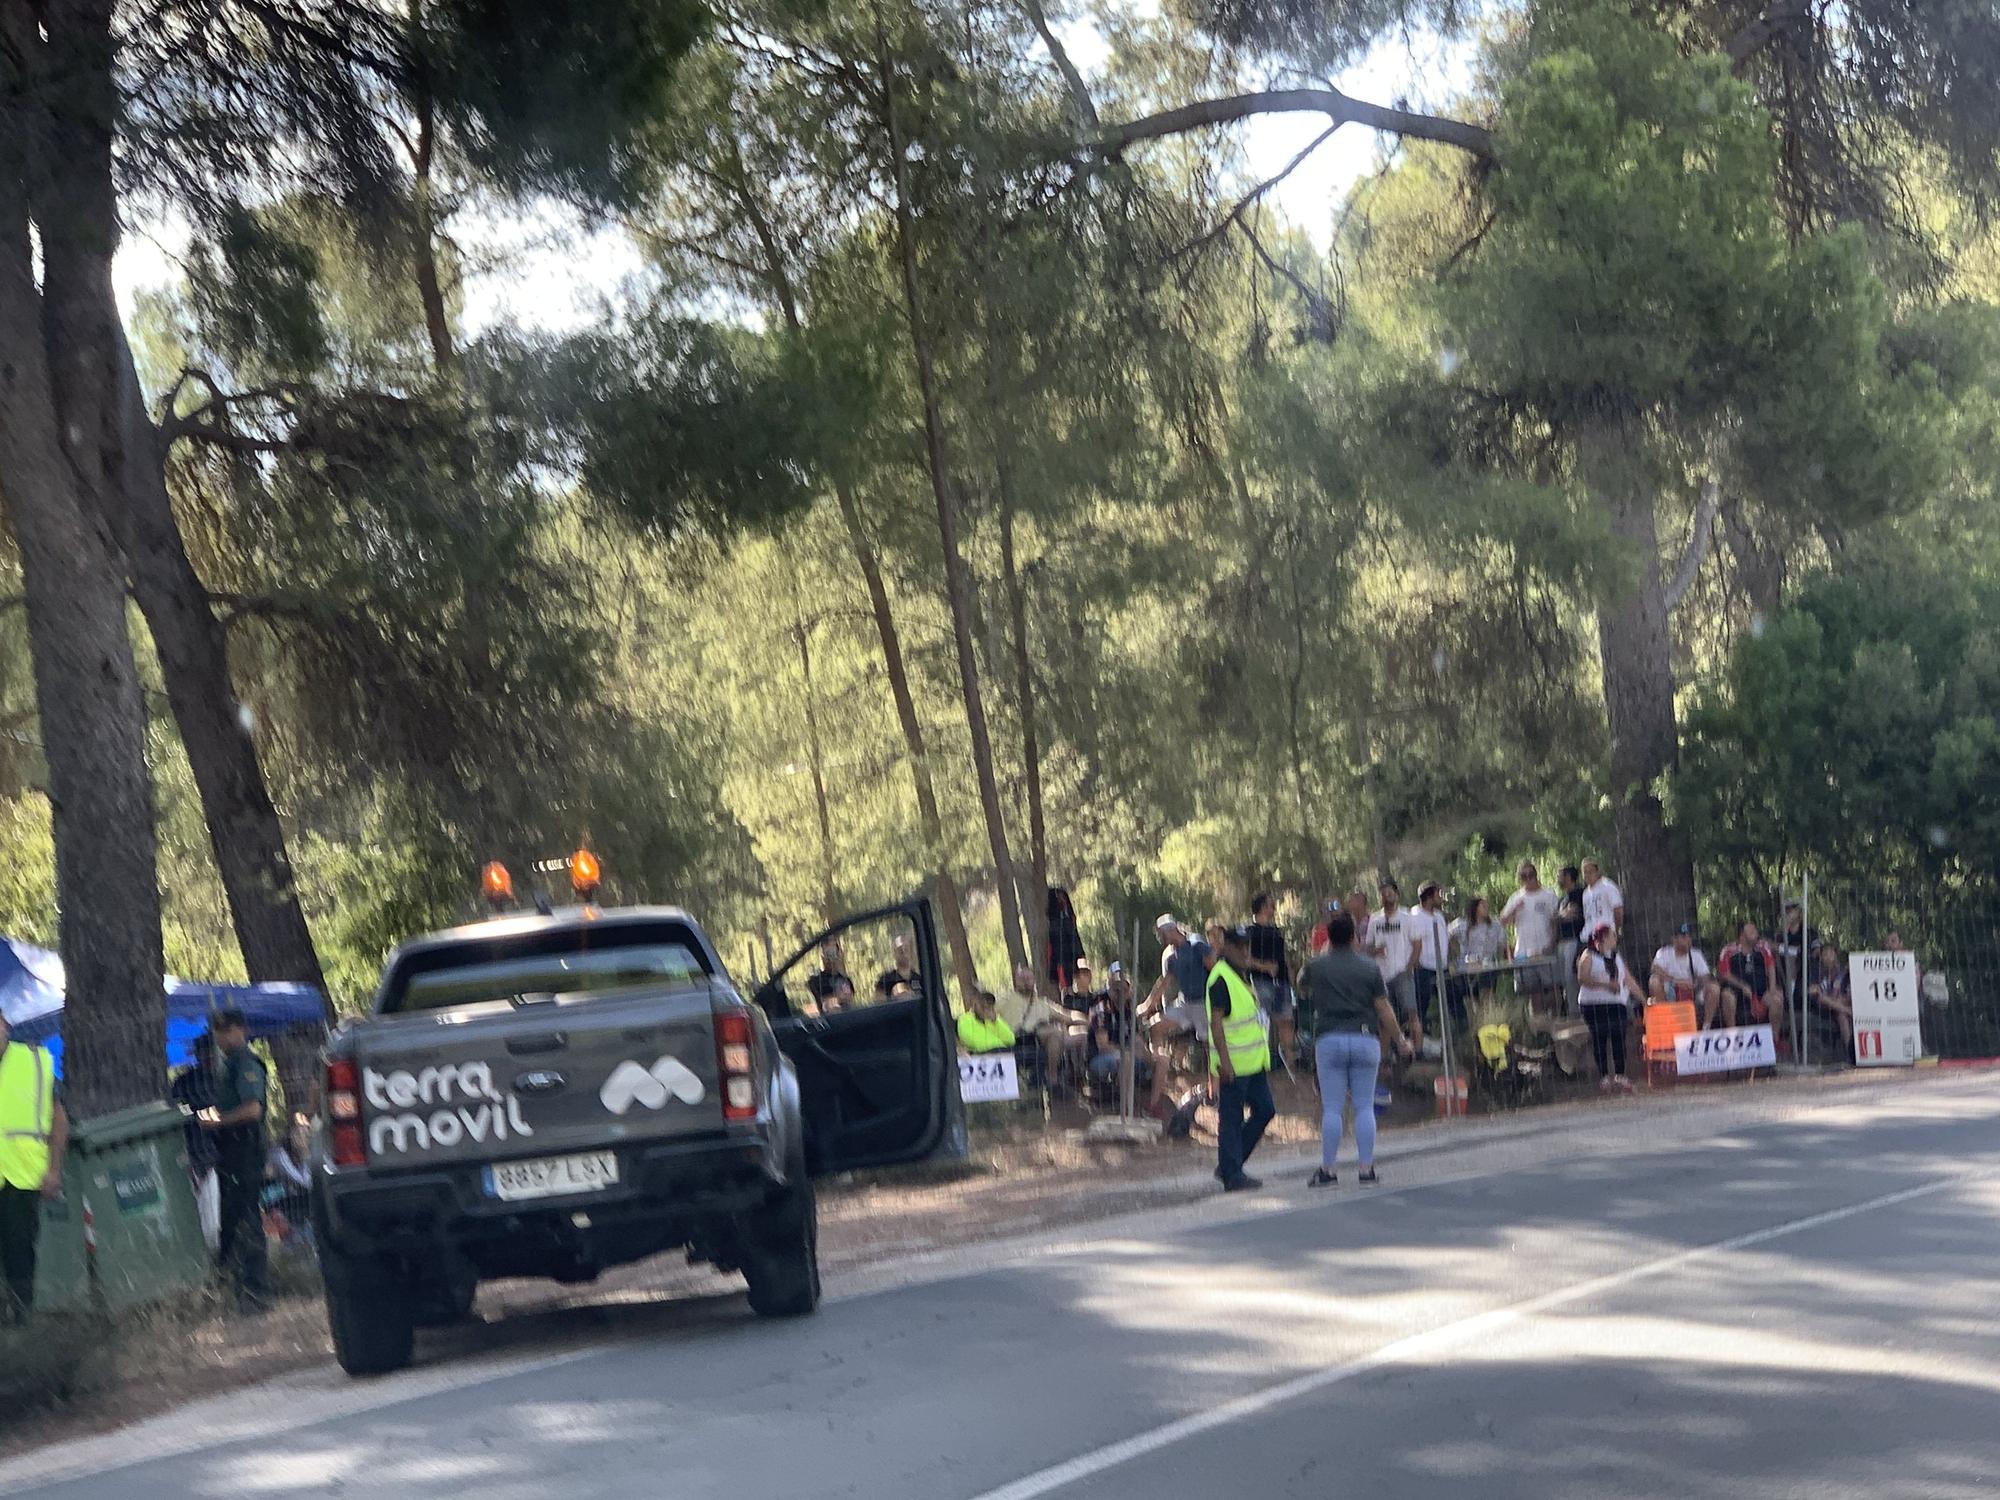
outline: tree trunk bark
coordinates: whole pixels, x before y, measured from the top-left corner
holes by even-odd
[[[433,199],[433,166],[435,150],[435,107],[427,78],[419,81],[415,145],[413,160],[414,251],[417,281],[427,334],[438,369],[446,372],[455,366],[456,353],[436,257]]]
[[[28,203],[54,185],[49,163],[28,161],[29,142],[45,139],[45,121],[24,119],[52,75],[62,78],[61,95],[80,90],[57,129],[102,129],[104,161],[109,165],[109,72],[70,78],[67,62],[88,52],[63,35],[64,73],[52,67],[56,27],[71,18],[49,14],[47,40],[29,6],[0,2],[0,242],[0,488],[22,560],[25,611],[53,821],[61,950],[68,988],[64,1022],[67,1104],[79,1118],[164,1097],[165,1072],[160,1055],[165,1021],[155,819],[146,754],[146,711],[125,616],[125,592],[116,543],[65,446],[45,338],[70,334],[60,322],[51,327],[35,278]],[[94,34],[109,68],[108,14]],[[111,244],[88,271],[109,279]],[[79,434],[93,443],[104,435],[94,425]]]
[[[1608,517],[1619,550],[1639,565],[1638,587],[1599,604],[1598,617],[1602,678],[1611,748],[1610,761],[1617,880],[1625,893],[1631,952],[1651,951],[1675,925],[1696,915],[1692,865],[1683,840],[1666,822],[1660,787],[1678,766],[1672,649],[1653,498],[1644,479],[1632,471],[1632,434],[1614,421],[1591,430],[1583,445],[1584,474]]]
[[[864,578],[899,721],[907,749],[928,863],[934,872],[935,897],[963,1004],[969,1009],[978,981],[958,889],[949,867],[949,858],[921,724],[915,709],[898,630],[874,548],[861,523],[860,509],[852,487],[840,474],[830,477],[837,504],[853,552]],[[757,201],[732,134],[729,183],[757,239],[766,264],[766,276],[788,329],[796,336],[803,331],[803,321],[777,236]]]
[[[907,668],[883,577],[872,545],[861,526],[858,505],[845,481],[835,481],[836,499],[866,586],[899,721],[909,755],[921,829],[935,878],[938,905],[962,999],[968,1009],[978,982],[958,889],[952,876],[925,741],[910,688]]]
[[[822,925],[830,925],[836,920],[839,904],[836,882],[836,863],[829,804],[823,767],[823,754],[813,676],[809,626],[800,607],[797,575],[792,573],[795,610],[793,633],[800,661],[803,686],[804,715],[808,736],[809,771],[812,785],[819,838],[821,884],[820,911]]]
[[[975,653],[969,579],[959,537],[957,508],[949,482],[949,466],[929,338],[924,322],[903,138],[896,114],[894,72],[879,8],[875,18],[880,59],[884,125],[891,162],[901,281],[923,414],[927,471],[936,506],[947,594],[980,801],[993,856],[1004,938],[1012,967],[1025,965],[1013,863],[1009,850]]]
[[[1048,857],[1035,692],[1029,636],[1025,585],[1017,568],[1014,546],[1011,466],[1003,454],[999,464],[1001,565],[1012,625],[1014,666],[1021,724],[1025,795],[1029,822],[1030,864],[1024,899],[1027,930],[1037,971],[1046,973],[1049,938],[1048,915]]]

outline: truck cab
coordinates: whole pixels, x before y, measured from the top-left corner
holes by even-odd
[[[588,906],[495,918],[414,939],[390,956],[367,1017],[341,1028],[329,1046],[314,1175],[313,1212],[337,1357],[351,1375],[379,1373],[409,1363],[416,1328],[465,1316],[481,1280],[534,1275],[587,1283],[605,1269],[685,1246],[691,1258],[746,1277],[752,1309],[767,1316],[810,1313],[819,1303],[814,1176],[927,1158],[947,1140],[957,1071],[930,904],[921,899],[857,915],[818,935],[746,997],[697,919],[676,906]],[[859,955],[900,954],[910,979],[881,990],[865,979],[837,999],[819,956],[842,943]]]

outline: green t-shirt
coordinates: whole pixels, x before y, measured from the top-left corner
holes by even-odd
[[[245,1047],[223,1059],[215,1091],[215,1108],[225,1114],[252,1100],[261,1106],[268,1106],[268,1082],[266,1070],[251,1048]],[[215,1132],[219,1151],[226,1156],[244,1160],[253,1159],[261,1166],[264,1156],[265,1130],[262,1114],[249,1123],[225,1127]]]
[[[969,1053],[984,1053],[1005,1050],[1012,1047],[1015,1039],[1014,1032],[1005,1020],[997,1016],[990,1022],[981,1021],[972,1011],[966,1011],[959,1016],[957,1022],[957,1035]]]
[[[1373,1030],[1378,1021],[1374,1001],[1387,993],[1377,963],[1351,948],[1324,951],[1308,963],[1301,974],[1299,1000],[1302,1008],[1311,1016],[1316,1034],[1338,1031]]]

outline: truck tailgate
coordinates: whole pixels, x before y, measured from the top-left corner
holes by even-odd
[[[551,999],[520,1005],[491,1004],[452,1012],[419,1012],[381,1017],[358,1028],[353,1047],[360,1074],[364,1135],[370,1164],[379,1169],[549,1155],[699,1135],[722,1130],[713,1019],[704,987],[666,997],[657,992]]]

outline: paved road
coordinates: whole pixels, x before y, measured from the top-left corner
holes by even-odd
[[[361,1500],[454,1494],[477,1500],[856,1495],[878,1500],[1257,1495],[1652,1500],[1681,1496],[1950,1497],[1994,1494],[2000,1474],[2000,1078],[1965,1078],[1775,1110],[1696,1100],[1667,1110],[1594,1113],[1550,1136],[1404,1161],[1386,1188],[1308,1194],[1294,1177],[1262,1193],[1108,1223],[1068,1242],[1020,1244],[840,1288],[816,1320],[788,1326],[752,1322],[735,1292],[600,1312],[577,1345],[576,1317],[517,1320],[489,1336],[501,1346],[368,1386],[319,1381],[0,1467],[0,1490],[79,1500],[340,1496]]]

